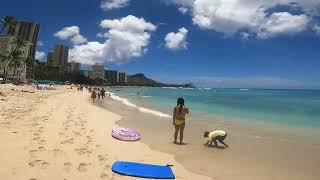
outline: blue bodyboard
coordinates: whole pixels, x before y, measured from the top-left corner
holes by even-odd
[[[112,166],[112,171],[119,174],[124,175],[138,177],[145,178],[164,179],[175,179],[175,177],[172,171],[170,166],[163,166],[147,164],[137,163],[132,162],[116,161]]]

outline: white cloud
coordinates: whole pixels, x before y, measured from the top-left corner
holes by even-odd
[[[315,34],[320,35],[320,24],[315,24],[313,28],[313,30],[317,33]]]
[[[135,33],[139,33],[145,31],[145,30],[150,31],[154,31],[156,28],[156,26],[151,23],[147,22],[142,18],[138,18],[134,16],[130,15],[127,15],[129,16],[120,19],[108,20],[108,19],[101,21],[100,26],[104,28],[111,29],[113,29],[121,31],[129,31]]]
[[[186,14],[187,13],[189,9],[184,7],[181,7],[177,9],[183,14]]]
[[[193,5],[193,1],[195,0],[164,0],[164,2],[166,2],[168,4],[176,4],[180,6],[187,7],[191,7]]]
[[[240,35],[241,39],[245,40],[249,39],[252,35],[246,32],[241,32]]]
[[[75,26],[69,26],[71,27],[66,27],[59,31],[54,34],[54,36],[62,40],[66,40],[69,39],[71,40],[73,44],[77,45],[79,44],[86,43],[87,41],[87,39],[83,36],[80,34],[80,30],[79,27]]]
[[[108,30],[104,33],[99,33],[99,36],[106,38],[105,42],[101,43],[95,41],[80,45],[75,45],[69,52],[69,59],[75,61],[80,62],[86,64],[103,63],[107,61],[109,62],[124,63],[136,58],[140,57],[147,52],[147,46],[149,43],[151,32],[156,30],[156,26],[151,23],[147,22],[142,18],[138,18],[134,16],[130,15],[120,19],[106,20],[101,21],[100,26]]]
[[[100,38],[103,38],[104,36],[104,34],[102,33],[97,33],[96,36]]]
[[[187,49],[187,44],[186,39],[188,31],[186,28],[182,27],[182,29],[181,27],[177,33],[171,32],[166,35],[165,40],[165,46],[170,49],[174,50],[183,49]]]
[[[280,13],[274,13],[270,16],[266,22],[260,25],[258,34],[256,35],[260,38],[267,38],[275,36],[281,34],[292,34],[304,31],[307,27],[309,20],[308,16],[304,15],[305,14],[299,15],[292,15],[286,12],[282,12]]]
[[[229,35],[233,35],[244,30],[249,32],[254,35],[261,37],[261,33],[267,35],[264,37],[272,37],[279,35],[296,33],[306,29],[312,17],[320,14],[320,1],[308,0],[278,0],[268,1],[246,0],[193,0],[195,1],[172,0],[171,2],[175,3],[181,8],[187,8],[192,16],[193,23],[203,29],[209,29]],[[298,8],[300,8],[303,13],[298,15],[294,15],[284,11],[270,12],[271,9],[280,5],[288,6]],[[265,27],[265,23],[269,23],[269,28]],[[261,29],[267,30],[265,32]],[[299,28],[295,27],[299,26]]]
[[[122,8],[128,6],[130,1],[131,0],[102,0],[101,3],[100,8],[104,10],[104,11],[108,11],[114,9]]]
[[[35,59],[42,61],[44,61],[46,56],[45,52],[40,51],[36,51]]]

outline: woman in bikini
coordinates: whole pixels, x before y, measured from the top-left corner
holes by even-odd
[[[177,105],[178,106],[174,107],[173,114],[173,124],[175,128],[174,139],[174,143],[177,144],[177,139],[179,131],[180,131],[180,144],[183,144],[183,134],[185,126],[185,115],[189,113],[189,109],[184,105],[184,99],[181,97],[179,97],[177,101]]]

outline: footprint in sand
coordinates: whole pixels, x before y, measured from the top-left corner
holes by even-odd
[[[74,139],[72,138],[61,142],[60,144],[73,144],[74,143]]]
[[[54,157],[60,156],[64,154],[64,152],[60,149],[53,149],[53,153]]]
[[[41,138],[40,137],[37,137],[33,138],[33,141],[37,141]]]
[[[70,172],[72,164],[69,162],[65,162],[64,165],[64,170],[68,172]]]
[[[98,155],[98,158],[100,162],[104,162],[108,159],[106,158],[102,155]]]
[[[76,136],[81,136],[81,133],[77,132],[78,131],[73,131],[73,134]]]
[[[89,154],[92,152],[86,148],[81,148],[79,149],[74,149],[79,155],[88,154]]]
[[[64,137],[66,137],[67,139],[68,135],[64,133],[59,133],[59,136]]]
[[[40,129],[36,131],[36,134],[40,134],[39,135],[43,133],[44,131]]]
[[[88,140],[85,145],[88,145],[93,143],[93,141],[92,140]]]
[[[46,143],[46,141],[44,140],[40,140],[38,144],[41,145],[45,145]]]
[[[109,179],[110,179],[109,176],[105,173],[101,173],[100,178],[102,179],[106,179],[104,180]]]
[[[42,119],[43,122],[47,122],[48,120],[48,118],[46,118]]]
[[[38,150],[42,152],[46,150],[45,149],[44,147],[38,147]]]
[[[37,123],[33,123],[32,126],[38,126],[40,124]]]
[[[78,167],[78,171],[81,172],[87,172],[88,168],[90,164],[89,165],[85,163],[80,163]]]
[[[37,152],[37,150],[30,150],[29,152],[31,156],[35,156],[35,155]]]
[[[105,164],[105,170],[109,170],[111,166],[107,164],[106,166]]]
[[[51,164],[42,160],[36,160],[34,161],[33,161],[29,163],[28,164],[33,167],[40,167],[41,169],[45,169],[46,167],[50,165]]]

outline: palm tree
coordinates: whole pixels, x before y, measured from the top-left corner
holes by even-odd
[[[13,76],[15,76],[19,74],[16,72],[18,68],[22,66],[22,57],[21,59],[22,52],[20,51],[13,51],[15,52],[11,53],[11,60],[8,65],[9,67],[13,68]]]
[[[15,49],[11,55],[12,55],[11,65],[13,66],[14,74],[13,73],[14,77],[16,75],[16,71],[19,67],[23,66],[24,67],[26,63],[26,58],[21,58],[22,53],[23,55],[21,48],[26,45],[26,41],[24,41],[21,37],[17,37],[16,40],[16,45]],[[17,73],[20,74],[22,73]]]
[[[26,58],[21,58],[22,52],[21,48],[26,45],[26,41],[25,41],[20,37],[16,37],[15,40],[15,48],[13,51],[9,52],[8,52],[6,56],[2,56],[2,62],[4,65],[3,72],[4,78],[6,81],[7,77],[8,68],[13,68],[14,73],[12,74],[15,75],[16,75],[16,70],[23,65],[25,65],[25,63],[23,60]],[[22,73],[18,73],[19,76]]]
[[[5,16],[1,21],[1,22],[3,25],[0,31],[0,35],[4,30],[7,26],[8,26],[13,22],[15,18],[11,16]]]

